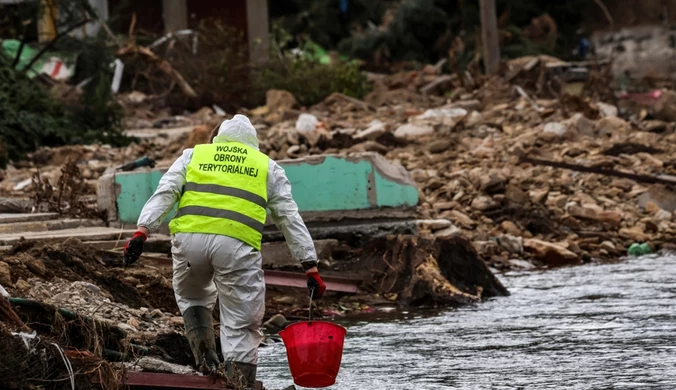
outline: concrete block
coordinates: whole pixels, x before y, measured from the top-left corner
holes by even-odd
[[[403,167],[391,164],[377,153],[365,153],[360,155],[348,157],[333,155],[312,156],[294,160],[283,160],[278,163],[284,168],[292,186],[292,193],[301,213],[322,213],[326,214],[352,212],[356,215],[366,211],[392,211],[398,209],[415,207],[418,202],[418,191],[408,172]],[[99,181],[98,188],[99,210],[108,210],[109,220],[129,224],[135,224],[145,203],[154,192],[165,170],[160,169],[146,170],[105,175]],[[172,211],[167,220],[174,216]]]

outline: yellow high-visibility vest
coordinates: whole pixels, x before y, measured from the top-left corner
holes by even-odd
[[[194,148],[191,160],[187,167],[186,182],[178,206],[177,214],[169,224],[171,233],[205,233],[223,235],[238,239],[260,251],[263,230],[266,217],[267,193],[267,182],[269,158],[262,152],[241,143],[230,142],[199,145]]]

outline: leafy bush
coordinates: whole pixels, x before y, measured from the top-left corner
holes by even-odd
[[[340,62],[327,65],[306,59],[299,59],[288,59],[273,65],[261,71],[256,79],[257,89],[265,91],[269,89],[282,89],[291,92],[301,105],[311,105],[321,101],[334,92],[339,92],[359,99],[369,92],[369,86],[366,75],[360,71],[358,63],[352,62],[348,63]]]

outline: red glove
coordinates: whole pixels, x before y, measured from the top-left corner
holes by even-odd
[[[124,262],[127,264],[132,264],[136,262],[142,253],[143,251],[144,242],[147,240],[147,235],[138,230],[126,244],[123,252]]]
[[[326,286],[319,275],[319,272],[310,272],[306,274],[308,277],[307,285],[313,300],[320,299],[323,295],[324,291],[326,290]]]

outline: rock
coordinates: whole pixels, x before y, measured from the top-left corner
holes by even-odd
[[[72,297],[70,293],[68,292],[60,292],[62,293],[55,294],[51,299],[58,302],[67,302],[72,300]]]
[[[117,324],[117,327],[121,329],[126,332],[129,332],[134,333],[138,331],[137,328],[134,327],[125,323],[120,322],[120,323]]]
[[[316,129],[319,122],[318,118],[312,114],[302,113],[298,118],[295,125],[295,129],[300,132],[310,132]]]
[[[0,261],[0,284],[4,286],[11,287],[15,284],[12,283],[10,268],[8,264],[2,261]]]
[[[288,320],[281,314],[274,314],[268,321],[263,324],[263,328],[272,333],[276,333],[284,329],[288,323]]]
[[[630,130],[631,126],[627,122],[620,118],[616,117],[604,117],[597,121],[595,125],[595,131],[600,135],[607,135],[605,134],[614,135],[624,133]]]
[[[676,211],[676,192],[670,190],[662,186],[653,185],[645,192],[638,197],[638,203],[642,208],[647,208],[649,202],[653,203],[661,209],[671,212]]]
[[[438,219],[434,220],[422,220],[418,221],[418,228],[420,229],[433,231],[447,228],[452,225],[451,221],[444,219]]]
[[[426,110],[423,114],[412,118],[412,123],[425,124],[440,124],[453,127],[468,114],[467,110],[460,108],[437,108]]]
[[[140,327],[140,324],[136,318],[132,317],[130,317],[127,322],[127,324],[137,329]]]
[[[543,132],[546,133],[553,134],[559,137],[562,137],[566,135],[568,131],[568,127],[565,125],[561,123],[555,122],[549,122],[544,125]]]
[[[543,201],[547,196],[549,192],[549,188],[546,188],[542,189],[536,189],[529,191],[529,195],[532,202],[538,204],[538,203],[542,203]]]
[[[451,109],[455,108],[458,109],[462,109],[466,111],[472,111],[474,112],[482,110],[482,103],[478,100],[463,100],[461,101],[457,101],[449,104],[444,107]]]
[[[634,226],[630,228],[623,228],[619,230],[619,235],[625,239],[629,239],[636,242],[644,242],[648,240],[648,237],[640,226]]]
[[[387,131],[386,127],[383,123],[379,121],[374,121],[378,123],[371,124],[368,128],[359,132],[355,134],[354,138],[360,140],[369,140],[374,141],[383,134]]]
[[[645,211],[650,214],[654,214],[661,210],[663,210],[653,202],[652,201],[648,201],[645,206]]]
[[[97,286],[91,283],[81,281],[77,281],[70,284],[74,287],[82,288],[88,291],[93,294],[97,294],[97,295],[102,293],[101,289]]]
[[[453,143],[450,139],[439,139],[441,140],[436,140],[428,144],[427,148],[430,153],[440,153],[449,150]]]
[[[645,120],[647,121],[643,121],[643,127],[647,132],[661,133],[666,131],[668,127],[668,123],[665,122],[660,120]]]
[[[493,172],[486,176],[486,175],[482,176],[480,180],[480,189],[486,193],[491,194],[500,193],[504,192],[508,179],[502,174]]]
[[[615,211],[604,211],[596,214],[596,220],[603,223],[614,226],[620,226],[623,219],[622,213]]]
[[[672,219],[672,213],[669,212],[661,209],[656,212],[654,216],[655,220],[660,221],[671,221]]]
[[[405,124],[400,126],[395,130],[394,135],[396,138],[405,139],[415,139],[419,137],[432,134],[434,132],[434,128],[430,126],[423,125],[409,124]]]
[[[617,117],[618,113],[618,109],[616,106],[609,104],[601,102],[597,102],[596,105],[597,105],[599,109],[599,113],[604,117]]]
[[[466,117],[465,122],[465,126],[469,128],[471,128],[482,123],[483,123],[484,119],[482,114],[476,111],[473,111]]]
[[[21,291],[25,290],[29,290],[32,286],[26,281],[22,279],[18,279],[16,283],[14,287],[16,287],[14,288]],[[0,275],[2,266],[1,264],[5,264],[1,262],[0,263]]]
[[[496,238],[496,242],[503,248],[511,254],[523,254],[523,239],[520,237],[516,237],[507,233]]]
[[[161,310],[159,309],[154,309],[150,314],[151,317],[155,318],[159,318],[163,317],[163,314]]]
[[[455,235],[460,233],[460,229],[453,225],[450,225],[452,226],[440,230],[434,231],[434,236],[437,237],[445,237]]]
[[[291,305],[296,303],[296,299],[290,296],[280,296],[282,297],[277,297],[273,298],[274,302],[281,304]]]
[[[527,261],[523,260],[513,259],[508,260],[508,262],[512,267],[522,269],[532,269],[536,267],[531,263]]]
[[[286,111],[294,107],[298,104],[293,94],[285,90],[278,90],[272,89],[267,91],[266,96],[266,105],[270,112],[281,112]]]
[[[602,249],[604,249],[609,252],[611,253],[617,250],[614,244],[610,241],[602,241],[600,245]]]
[[[586,117],[580,113],[576,113],[570,118],[561,123],[565,125],[570,129],[575,129],[578,133],[582,135],[589,136],[593,135],[594,129],[594,122]]]
[[[513,236],[517,236],[518,237],[522,235],[522,233],[518,226],[513,222],[508,220],[504,220],[501,224],[502,229],[508,234]]]
[[[448,212],[447,211],[449,219],[450,218],[455,222],[463,226],[468,227],[472,227],[476,225],[476,222],[470,218],[470,217],[463,213],[459,211],[455,210],[452,210]],[[446,215],[446,213],[443,214]]]
[[[173,326],[177,327],[184,326],[184,320],[182,317],[178,316],[174,316],[170,318],[169,323]]]
[[[455,208],[459,206],[460,205],[456,202],[452,201],[448,202],[443,202],[435,203],[433,206],[434,210],[439,211],[443,211]]]
[[[536,239],[525,239],[523,243],[524,248],[530,252],[532,252],[537,259],[548,265],[554,266],[574,264],[581,264],[581,260],[577,254],[561,246],[548,242]]]
[[[657,101],[653,107],[653,116],[657,119],[662,120],[668,122],[672,122],[676,121],[676,93],[672,91],[663,90]]]
[[[505,198],[512,203],[522,205],[526,205],[530,199],[529,195],[524,192],[520,188],[513,185],[508,185],[505,194]]]
[[[479,196],[472,201],[471,206],[473,208],[480,211],[487,211],[499,207],[499,203],[490,197],[486,196]]]

